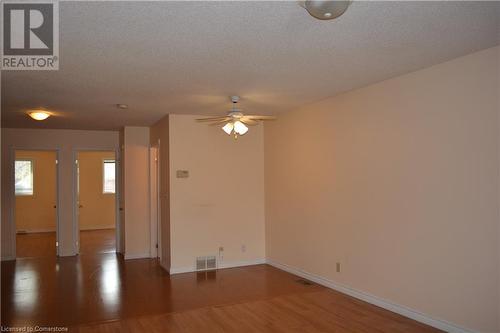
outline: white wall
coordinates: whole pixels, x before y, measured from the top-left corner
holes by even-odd
[[[59,254],[63,256],[74,255],[76,251],[76,235],[73,231],[73,211],[74,205],[73,196],[74,174],[74,154],[77,149],[85,149],[114,150],[118,147],[118,132],[110,131],[53,130],[45,129],[20,129],[4,128],[1,132],[2,156],[1,160],[2,166],[2,200],[1,251],[2,259],[13,259],[15,255],[15,245],[12,241],[14,222],[12,221],[11,210],[14,204],[13,187],[13,149],[31,150],[42,149],[59,149]]]
[[[170,216],[171,238],[171,271],[175,272],[193,269],[196,256],[217,255],[219,246],[224,246],[224,255],[219,262],[220,266],[256,262],[265,258],[263,156],[263,131],[261,126],[251,127],[248,133],[236,140],[226,134],[219,128],[194,121],[198,116],[169,115],[170,146],[169,150],[170,160]],[[176,170],[189,170],[189,178],[176,178]],[[246,246],[246,252],[242,251],[242,245]]]
[[[149,212],[150,208],[149,203],[149,141],[150,139],[149,128],[145,127],[125,127],[123,133],[123,149],[122,170],[124,179],[123,186],[123,199],[125,250],[125,259],[141,258],[150,256],[150,219]]]
[[[499,51],[497,47],[340,95],[280,116],[277,122],[265,124],[266,230],[267,256],[270,260],[301,269],[332,281],[418,311],[430,317],[440,319],[466,328],[489,333],[499,331],[499,162],[498,81]],[[342,272],[336,273],[335,262],[341,262]]]

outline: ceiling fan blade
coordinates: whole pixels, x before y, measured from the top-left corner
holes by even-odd
[[[217,117],[205,118],[196,119],[196,121],[201,122],[207,122],[218,121],[222,121],[222,120],[226,121],[230,119],[231,119],[231,117],[225,116],[221,117]]]
[[[275,116],[257,115],[245,115],[246,118],[253,120],[275,120],[276,118]]]
[[[244,116],[238,120],[247,125],[253,126],[256,125],[258,125],[258,121],[251,119],[249,119],[245,116]]]
[[[214,126],[229,122],[232,119],[230,118],[226,118],[228,119],[219,120],[209,124],[209,126]]]

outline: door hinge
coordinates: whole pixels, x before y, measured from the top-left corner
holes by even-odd
[[[156,248],[158,249],[158,244],[156,244]]]

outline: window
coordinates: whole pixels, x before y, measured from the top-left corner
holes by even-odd
[[[15,196],[26,196],[33,195],[33,160],[15,160]]]
[[[115,160],[104,160],[103,163],[103,193],[108,194],[114,194],[115,192]]]

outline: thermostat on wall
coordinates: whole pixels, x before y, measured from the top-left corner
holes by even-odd
[[[179,178],[188,178],[189,176],[189,171],[187,170],[177,170],[176,173],[176,177]]]

